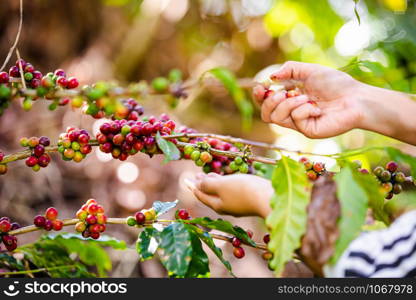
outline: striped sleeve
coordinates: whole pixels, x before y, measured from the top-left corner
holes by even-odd
[[[411,211],[399,217],[389,228],[365,233],[362,234],[351,243],[335,265],[331,266],[328,265],[324,267],[324,272],[326,277],[416,277],[416,211]]]

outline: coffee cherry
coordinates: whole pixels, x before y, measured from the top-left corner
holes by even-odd
[[[359,172],[363,174],[369,174],[369,171],[366,169],[360,168],[362,169],[358,169]]]
[[[239,156],[234,159],[235,164],[239,166],[239,165],[243,164],[244,161],[243,161],[242,157],[239,157]]]
[[[80,209],[76,214],[76,216],[80,221],[84,221],[87,217],[88,216],[88,212],[84,210]]]
[[[380,177],[379,177],[382,182],[388,182],[391,178],[391,173],[389,171],[385,170],[386,171],[382,171],[380,175]]]
[[[313,165],[313,170],[318,173],[321,173],[325,168],[324,164],[320,162],[315,162]]]
[[[233,249],[233,253],[236,258],[240,259],[244,257],[245,256],[245,252],[243,248],[241,247],[236,247]]]
[[[51,231],[53,228],[53,222],[50,220],[45,220],[45,223],[43,228],[47,231]]]
[[[43,228],[45,226],[46,218],[43,216],[39,215],[35,217],[33,222],[36,227]]]
[[[205,151],[201,153],[200,156],[200,160],[204,162],[205,163],[210,163],[212,160],[213,159],[211,154],[208,152]]]
[[[244,174],[248,173],[249,169],[248,164],[244,163],[240,165],[239,168],[239,172]]]
[[[88,223],[86,224],[92,225],[97,223],[97,217],[94,215],[88,215],[86,219],[84,220]]]
[[[107,217],[102,213],[99,213],[95,216],[97,216],[97,223],[103,225],[104,223],[105,225],[107,221]]]
[[[100,231],[100,224],[94,224],[90,226],[89,227],[89,232],[92,233],[99,233]]]
[[[73,89],[77,87],[78,87],[79,83],[77,79],[73,77],[69,77],[71,78],[68,78],[66,88],[69,89]]]
[[[92,204],[88,205],[87,212],[92,215],[96,215],[98,213],[98,209],[99,209],[98,205],[94,203],[90,203]]]
[[[9,220],[4,220],[4,219],[0,221],[0,232],[5,233],[9,232],[11,229],[11,224]]]
[[[406,175],[405,177],[404,173],[400,172],[397,172],[394,177],[394,181],[398,183],[402,183],[406,181]]]
[[[232,243],[233,247],[240,247],[241,243],[241,240],[235,237],[232,238]]]
[[[392,161],[388,162],[386,165],[386,169],[391,172],[392,172],[392,173],[397,171],[398,167],[398,164],[396,162]]]
[[[396,182],[393,186],[393,190],[391,191],[395,194],[398,194],[402,192],[403,189],[401,184],[397,183]]]
[[[50,207],[46,210],[45,215],[46,219],[50,220],[52,221],[56,219],[58,215],[58,213],[57,209],[53,207]]]
[[[31,156],[27,158],[25,162],[28,167],[32,167],[36,165],[37,165],[38,161],[38,160],[35,156]]]
[[[391,192],[387,194],[385,198],[385,199],[389,200],[395,195]]]
[[[60,231],[63,227],[63,222],[60,220],[53,220],[52,222],[53,230],[58,231]]]
[[[17,230],[17,229],[21,228],[20,224],[16,222],[12,222],[14,223],[11,223],[11,228],[12,232],[13,230]]]
[[[138,225],[143,225],[145,223],[146,219],[145,213],[144,215],[142,212],[137,212],[135,215],[135,219]]]
[[[268,251],[267,251],[262,254],[262,258],[266,261],[268,261],[272,259],[273,257],[273,253],[272,253]]]
[[[0,164],[0,175],[3,175],[7,173],[8,168],[6,164]]]
[[[39,144],[46,147],[50,145],[50,139],[48,137],[42,136],[39,139]]]
[[[162,77],[157,77],[159,78],[155,78],[152,82],[152,88],[157,92],[161,92],[159,93],[166,92],[169,86],[169,82],[166,78]]]
[[[129,227],[130,226],[136,226],[137,224],[136,219],[134,217],[130,216],[126,219],[126,222]]]
[[[266,234],[265,236],[264,234],[263,240],[265,244],[268,244],[270,241],[270,234]]]
[[[80,233],[84,232],[86,229],[86,224],[83,222],[78,222],[77,224],[76,222],[75,229],[76,231]]]
[[[390,182],[384,182],[386,183],[382,183],[382,187],[385,192],[387,193],[391,192],[393,188],[393,184]]]
[[[199,160],[201,152],[200,154],[200,151],[196,150],[195,150],[191,153],[191,160],[195,161]]]
[[[252,238],[254,234],[251,230],[246,230],[246,232],[250,239],[251,238]]]
[[[36,157],[40,157],[45,151],[45,150],[44,146],[43,146],[39,144],[40,145],[35,146],[33,150],[33,152]]]
[[[0,84],[10,83],[9,82],[9,74],[6,72],[0,72]]]
[[[189,214],[187,210],[183,209],[181,209],[177,211],[177,216],[179,219],[186,220],[189,218]]]
[[[313,181],[317,180],[318,176],[318,174],[313,170],[309,170],[308,172],[307,170],[307,174],[306,172],[308,178],[312,181]]]
[[[5,246],[8,251],[12,251],[16,249],[17,247],[17,238],[15,236],[11,235],[3,235],[2,238],[2,240]]]
[[[380,166],[376,166],[378,167],[374,168],[373,172],[375,176],[376,175],[378,177],[380,177],[382,172],[384,171],[384,168]]]
[[[99,239],[100,235],[100,233],[96,232],[90,232],[90,234],[89,234],[92,239]]]

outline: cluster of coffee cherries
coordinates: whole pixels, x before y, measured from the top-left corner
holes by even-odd
[[[101,205],[99,205],[95,199],[89,199],[81,208],[76,214],[76,218],[80,220],[75,226],[75,230],[80,233],[81,233],[84,238],[90,237],[97,240],[100,236],[100,234],[104,232],[106,228],[107,218],[105,214],[104,209]]]
[[[34,67],[31,63],[27,62],[22,59],[16,61],[15,65],[10,68],[8,73],[9,77],[17,78],[21,78],[21,69],[23,72],[23,77],[27,86],[30,88],[35,89],[41,85],[42,73],[34,68]],[[22,69],[19,68],[21,67]]]
[[[0,175],[6,174],[8,169],[7,164],[1,164],[1,163],[3,160],[5,156],[5,155],[1,150],[0,153]]]
[[[147,221],[149,223],[150,223],[155,221],[157,217],[157,213],[155,209],[153,208],[149,208],[151,209],[144,209],[140,211],[136,212],[134,216],[129,216],[126,220],[127,225],[130,226],[140,227],[145,225]]]
[[[231,243],[234,248],[233,250],[233,254],[236,258],[240,259],[244,257],[245,255],[245,251],[243,247],[242,249],[242,241],[236,237],[234,237],[231,239]],[[253,237],[253,233],[251,230],[247,230],[246,232],[249,237],[251,238]]]
[[[136,121],[140,119],[138,118],[144,114],[144,110],[142,106],[138,104],[136,100],[132,98],[127,99],[123,100],[120,101],[124,109],[116,111],[113,116],[112,120],[121,119],[131,120]]]
[[[58,231],[62,230],[64,224],[62,220],[58,219],[58,211],[55,207],[50,207],[46,210],[44,215],[39,215],[35,216],[33,222],[36,227],[41,228],[47,231],[51,231],[53,229],[54,231]]]
[[[198,142],[198,144],[196,145],[192,145],[190,144],[185,146],[183,150],[184,156],[186,158],[188,158],[194,161],[196,165],[200,167],[204,167],[205,165],[206,164],[211,163],[213,159],[212,155],[208,152],[210,146],[203,142]]]
[[[17,247],[17,240],[16,236],[10,235],[9,232],[20,228],[19,224],[15,222],[12,223],[10,219],[7,217],[1,217],[0,220],[0,234],[1,240],[5,246],[8,251],[12,251],[16,249]]]
[[[262,258],[266,261],[270,261],[273,257],[273,253],[272,253],[269,251],[265,251],[264,253],[263,251]],[[266,234],[263,236],[263,240],[266,245],[270,242],[270,234]]]
[[[306,174],[309,180],[314,181],[315,181],[322,175],[326,172],[325,165],[321,162],[311,162],[308,158],[304,157],[301,157],[299,161],[304,164],[306,172]]]
[[[249,172],[249,164],[246,162],[249,161],[245,158],[240,156],[238,156],[234,158],[234,159],[229,165],[229,166],[232,171],[239,172],[245,174]]]
[[[402,184],[408,180],[403,172],[398,171],[398,165],[395,161],[391,161],[386,164],[385,168],[378,166],[374,168],[373,172],[380,182],[383,189],[386,193],[386,199],[390,199],[394,196],[392,195],[401,193],[403,189]]]
[[[100,150],[105,153],[111,153],[114,158],[123,161],[127,159],[129,155],[133,155],[139,152],[147,153],[150,156],[161,152],[157,146],[155,135],[159,132],[162,135],[170,135],[176,126],[174,121],[167,119],[160,119],[158,120],[153,116],[141,121],[125,120],[119,120],[103,123],[100,127],[100,131],[96,136],[96,140],[98,141]]]
[[[59,137],[58,146],[58,150],[62,155],[62,159],[66,161],[71,161],[80,162],[92,151],[92,147],[89,143],[90,139],[89,133],[85,130],[72,127],[68,127],[65,133],[62,133]]]
[[[9,82],[10,78],[9,74],[6,72],[0,72],[0,114],[1,116],[4,111],[4,110],[8,108],[10,101],[10,97],[12,93]]]
[[[257,162],[253,162],[253,167],[255,171],[255,174],[259,176],[266,176],[266,174],[268,170],[267,165],[263,163]]]
[[[38,172],[42,166],[43,169],[48,166],[51,160],[50,156],[45,151],[45,147],[50,146],[50,138],[43,136],[41,137],[32,137],[28,138],[24,137],[20,139],[20,143],[22,147],[27,147],[31,150],[31,155],[27,158],[25,162],[28,167],[32,168],[33,171]]]

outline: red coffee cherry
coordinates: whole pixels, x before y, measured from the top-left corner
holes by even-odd
[[[240,259],[244,257],[245,256],[245,252],[243,248],[241,247],[235,247],[233,250],[233,254],[236,258]]]
[[[36,227],[43,228],[45,226],[46,218],[44,216],[38,215],[37,217],[36,215],[33,222]]]
[[[235,237],[232,239],[232,245],[235,247],[240,247],[241,243],[241,240]]]
[[[145,223],[146,219],[145,215],[141,212],[137,212],[135,215],[135,218],[138,225],[143,225]]]
[[[46,210],[45,215],[46,219],[47,219],[51,221],[55,220],[57,218],[58,214],[58,213],[57,209],[53,207],[50,207]]]

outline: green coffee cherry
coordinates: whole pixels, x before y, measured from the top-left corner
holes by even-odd
[[[199,159],[195,161],[195,164],[200,167],[204,166],[206,164],[201,160]]]
[[[191,158],[194,162],[195,161],[199,160],[200,156],[200,151],[196,150],[194,150],[191,154]]]
[[[168,79],[167,79],[163,77],[157,77],[159,78],[155,78],[152,82],[152,88],[157,92],[163,92],[167,91],[168,87],[169,87],[169,83]]]
[[[234,162],[236,161],[232,161],[229,165],[230,169],[233,171],[237,171],[239,170],[239,166]]]
[[[235,158],[234,161],[237,165],[241,165],[243,163],[243,159],[242,158],[238,156],[238,157]]]
[[[246,174],[246,172],[247,174],[249,169],[248,164],[244,163],[240,165],[239,168],[240,173]]]
[[[193,146],[191,145],[186,145],[184,148],[184,154],[187,155],[191,155],[194,150],[195,150]]]
[[[127,225],[129,226],[133,226],[137,225],[136,219],[134,217],[130,216],[129,216],[126,221]]]

